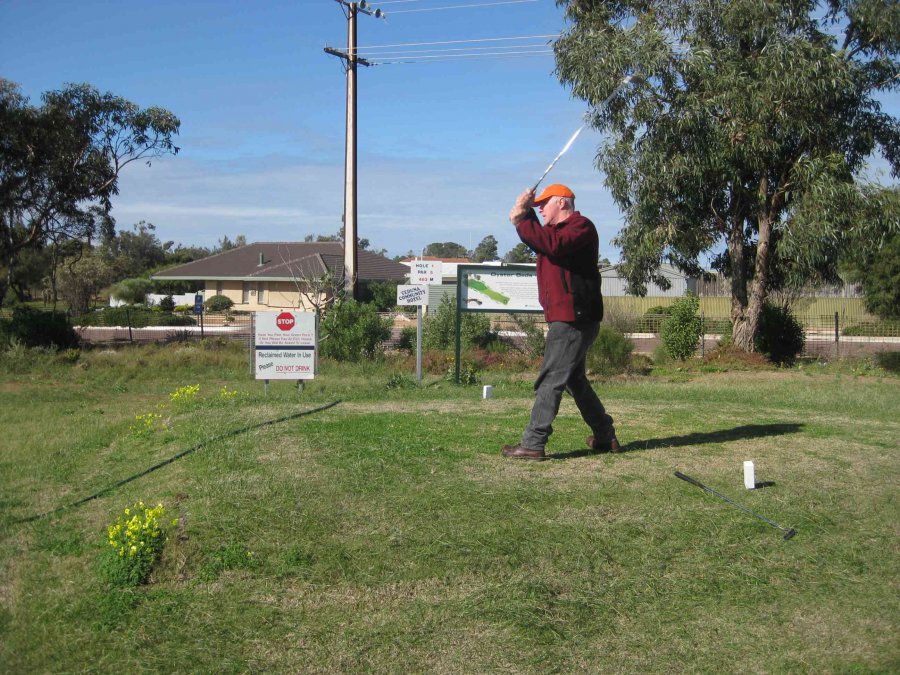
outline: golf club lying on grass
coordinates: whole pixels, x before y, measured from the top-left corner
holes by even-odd
[[[563,148],[546,169],[542,175],[534,185],[532,191],[536,192],[539,185],[552,169],[560,158],[567,152],[586,125],[582,124],[573,134]],[[641,81],[642,77],[633,74],[625,77],[616,87],[613,91],[597,108],[603,108],[615,97],[619,90],[633,82]]]
[[[706,486],[695,479],[684,474],[679,471],[675,471],[675,476],[702,489],[707,492],[723,500],[765,522],[782,531],[785,532],[784,540],[789,540],[797,533],[793,527],[789,529],[781,526],[769,519],[756,513],[749,509],[737,503],[725,496]]]

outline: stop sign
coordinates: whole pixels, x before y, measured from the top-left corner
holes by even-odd
[[[276,326],[283,331],[289,331],[295,326],[295,319],[292,313],[286,312],[281,312],[276,318]]]

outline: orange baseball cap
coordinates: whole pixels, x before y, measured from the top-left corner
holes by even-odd
[[[567,186],[560,184],[551,184],[546,187],[540,195],[534,199],[534,204],[539,204],[548,200],[552,197],[565,197],[574,199],[575,195]]]

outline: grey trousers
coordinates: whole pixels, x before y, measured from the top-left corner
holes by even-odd
[[[563,392],[568,391],[572,396],[584,420],[598,439],[604,439],[614,434],[613,419],[606,412],[604,407],[589,383],[585,371],[585,355],[597,336],[600,323],[592,322],[569,323],[565,322],[551,322],[546,338],[542,368],[534,386],[536,396],[529,423],[526,427],[521,440],[521,446],[537,450],[543,449],[553,431],[552,423],[558,413]]]

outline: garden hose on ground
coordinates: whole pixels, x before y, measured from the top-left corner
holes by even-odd
[[[199,443],[138,473],[117,482],[91,495],[42,514],[35,515],[22,519],[11,521],[11,524],[18,524],[30,522],[55,515],[98,498],[124,485],[159,469],[211,443],[244,433],[253,430],[326,410],[337,405],[341,401],[337,400],[316,408],[247,426],[228,432]]]

